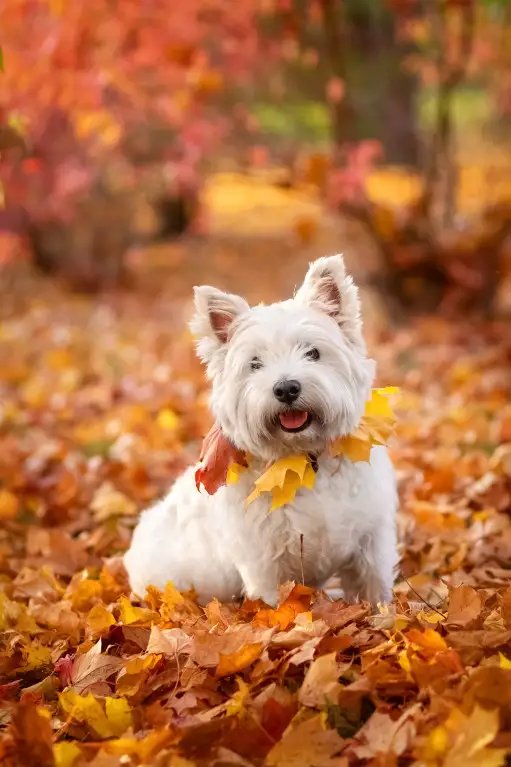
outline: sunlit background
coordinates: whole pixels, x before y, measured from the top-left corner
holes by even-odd
[[[392,313],[493,311],[506,309],[509,262],[511,90],[510,7],[504,0],[242,0],[235,9],[222,0],[162,1],[7,0],[1,6],[0,141],[3,200],[0,261],[3,279],[20,281],[21,261],[30,262],[31,290],[44,290],[41,276],[79,292],[166,290],[184,296],[199,278],[246,290],[254,298],[274,298],[293,288],[306,262],[319,253],[342,250],[361,283],[372,286],[383,309]]]

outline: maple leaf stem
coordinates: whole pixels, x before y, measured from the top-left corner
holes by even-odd
[[[445,618],[444,614],[432,605],[412,586],[408,579],[403,579],[410,589],[426,606],[439,615],[443,618]]]
[[[306,585],[304,583],[304,569],[303,565],[304,539],[303,533],[301,534],[300,535],[300,555],[301,575],[301,579],[302,585]]]

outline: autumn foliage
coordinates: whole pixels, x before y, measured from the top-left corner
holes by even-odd
[[[95,287],[122,282],[124,261],[137,236],[134,219],[141,197],[196,199],[204,157],[218,147],[233,121],[211,108],[210,102],[225,88],[241,84],[252,69],[260,45],[254,30],[256,3],[242,3],[234,20],[227,4],[221,0],[206,5],[198,0],[172,6],[153,0],[143,8],[133,1],[113,3],[100,0],[91,4],[25,0],[6,2],[0,10],[3,64],[0,80],[0,154],[5,210],[0,212],[0,229],[27,237],[38,265],[50,273],[64,271],[78,285]],[[33,20],[30,49],[26,44],[26,18]]]

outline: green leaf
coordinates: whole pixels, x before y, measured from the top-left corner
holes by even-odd
[[[3,51],[2,47],[0,47],[0,71],[4,72],[4,60]]]
[[[493,9],[504,10],[507,6],[509,0],[481,0],[482,5],[488,7],[489,9]]]

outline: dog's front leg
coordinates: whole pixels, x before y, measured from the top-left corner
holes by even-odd
[[[244,594],[250,599],[261,599],[267,604],[272,607],[278,606],[279,592],[278,569],[275,564],[262,561],[252,561],[247,559],[246,561],[236,563],[243,583]]]
[[[394,580],[397,557],[395,527],[392,525],[380,530],[374,536],[366,536],[360,542],[360,547],[347,566],[340,571],[341,585],[344,592],[346,601],[355,601],[359,599],[369,601],[374,608],[379,604],[389,604],[392,600],[392,588]]]

